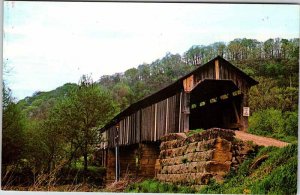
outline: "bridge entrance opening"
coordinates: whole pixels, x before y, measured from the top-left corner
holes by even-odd
[[[190,93],[190,105],[189,126],[191,130],[196,129],[206,129],[215,127],[222,128],[238,130],[241,126],[241,118],[242,104],[244,95],[240,92],[238,87],[230,80],[220,80],[206,79],[198,84]]]

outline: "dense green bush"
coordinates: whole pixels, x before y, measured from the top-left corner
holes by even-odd
[[[276,110],[272,108],[256,112],[249,118],[249,132],[251,133],[263,135],[271,135],[274,133],[280,134],[283,133],[284,123],[283,116],[282,118],[282,113],[280,110]]]
[[[255,112],[252,116],[249,117],[249,132],[254,134],[273,137],[285,140],[286,141],[292,141],[297,140],[298,124],[298,113],[296,112],[283,112],[279,110],[273,109],[275,108],[269,108],[271,109],[267,109]]]
[[[284,130],[287,135],[296,136],[298,136],[298,113],[296,112],[286,112],[285,115],[285,128]]]

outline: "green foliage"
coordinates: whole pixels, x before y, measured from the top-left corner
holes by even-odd
[[[245,67],[243,70],[243,72],[252,77],[255,76],[255,70],[250,67]]]
[[[278,76],[278,75],[282,74],[282,73],[284,69],[284,65],[281,63],[272,62],[270,63],[266,63],[262,65],[262,70],[264,75],[269,76]]]
[[[286,112],[284,116],[285,120],[285,125],[284,130],[286,135],[289,135],[297,137],[298,135],[298,113],[296,112]]]
[[[188,137],[198,133],[204,132],[205,130],[201,128],[199,129],[191,130],[186,133],[186,134]]]
[[[84,167],[87,171],[88,159],[88,155],[94,151],[95,144],[99,143],[100,136],[97,129],[103,126],[115,115],[117,110],[109,92],[93,82],[89,76],[83,76],[78,87],[66,97],[57,103],[51,112],[47,121],[48,127],[56,127],[57,132],[62,132],[66,140],[71,146],[69,149],[71,161],[74,157],[79,150],[84,157]]]
[[[197,192],[193,189],[189,187],[171,184],[160,182],[156,180],[144,180],[143,182],[137,183],[136,183],[129,185],[125,191],[125,192],[138,193],[193,193]]]
[[[33,98],[26,98],[18,103],[18,106],[23,107],[23,114],[28,117],[24,122],[23,135],[13,134],[19,137],[13,139],[16,141],[23,138],[27,140],[22,146],[22,157],[26,159],[34,171],[50,171],[55,168],[57,163],[65,159],[70,162],[75,159],[81,156],[85,156],[85,165],[87,168],[88,160],[88,155],[94,151],[94,145],[100,142],[100,136],[97,130],[113,117],[118,110],[113,101],[110,93],[91,81],[88,77],[83,77],[79,85],[67,84],[50,92],[37,92]],[[5,118],[7,124],[10,120]],[[10,142],[5,140],[5,144]],[[55,95],[58,96],[53,100]],[[15,116],[14,121],[18,118]],[[13,117],[8,117],[12,119]]]
[[[32,97],[27,97],[22,100],[19,101],[18,104],[21,108],[22,109],[22,113],[30,119],[39,120],[43,120],[47,118],[48,117],[48,113],[53,107],[56,103],[58,101],[69,95],[70,93],[76,89],[77,85],[71,83],[67,83],[62,86],[57,88],[54,90],[47,92],[35,92]]]
[[[249,103],[251,108],[252,114],[249,118],[249,132],[260,135],[269,136],[283,140],[289,142],[294,142],[297,140],[298,132],[298,88],[292,87],[278,87],[278,81],[274,79],[270,79],[261,77],[257,79],[259,80],[260,84],[251,88],[250,93],[250,101]]]
[[[254,134],[267,136],[271,136],[277,138],[284,139],[287,141],[296,140],[298,129],[298,113],[296,112],[289,112],[283,113],[282,111],[271,108],[271,109],[262,110],[254,113],[253,114],[249,119],[249,132]]]
[[[21,115],[21,110],[19,106],[13,102],[13,97],[11,96],[11,92],[9,88],[7,88],[3,82],[3,106],[2,135],[2,164],[4,165],[17,163],[23,156],[25,140],[24,137],[24,118],[22,114]]]
[[[296,190],[297,180],[297,157],[295,156],[287,162],[284,166],[280,166],[278,167],[268,175],[260,182],[256,182],[253,186],[251,192],[257,194],[267,194],[265,193],[274,194],[294,194],[298,191]]]
[[[278,134],[282,134],[283,132],[284,121],[282,117],[282,113],[280,110],[276,110],[272,108],[256,112],[249,118],[249,132],[252,133],[262,135],[271,135],[275,133]]]
[[[267,161],[262,164],[262,166],[257,169],[258,173],[264,172],[264,175],[255,175],[255,178],[259,178],[259,180],[255,181],[252,187],[251,192],[256,193],[260,193],[283,194],[292,194],[296,193],[297,189],[297,145],[293,144],[281,149],[274,148],[267,154],[271,157]]]
[[[250,95],[249,102],[251,109],[252,112],[254,112],[270,108],[273,108],[284,111],[294,111],[298,109],[298,88],[292,87],[278,87],[278,80],[273,79],[264,77],[257,77],[256,79],[258,80],[259,84],[255,86],[253,86],[250,90]]]
[[[203,194],[219,194],[223,192],[221,190],[222,186],[222,185],[218,183],[213,179],[211,179],[208,184],[208,186],[206,186],[200,190],[200,193]]]
[[[133,103],[133,96],[134,96],[132,91],[130,87],[125,83],[117,83],[112,89],[112,95],[114,99],[114,101],[118,103],[118,108],[119,106],[121,110],[123,110],[129,106],[129,105]]]
[[[269,147],[262,147],[258,152],[254,158],[250,158],[246,160],[238,167],[238,171],[234,173],[229,177],[226,177],[223,184],[219,184],[213,181],[209,183],[210,184],[199,191],[202,193],[208,193],[212,194],[217,193],[222,193],[239,194],[243,193],[260,194],[295,194],[297,191],[297,144],[293,144],[283,148]],[[262,164],[255,169],[251,169],[251,165],[259,158],[263,155],[268,155],[269,157],[266,161],[262,162]]]

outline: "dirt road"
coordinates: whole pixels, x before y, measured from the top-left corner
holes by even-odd
[[[254,141],[252,142],[258,145],[265,146],[270,146],[283,147],[287,145],[288,145],[288,143],[271,138],[269,138],[261,136],[255,135],[240,131],[235,131],[236,136],[235,137],[241,140],[246,141]]]

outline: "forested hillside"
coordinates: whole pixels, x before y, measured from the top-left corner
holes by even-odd
[[[259,91],[268,94],[265,92],[280,93],[281,95],[288,94],[286,98],[290,98],[295,97],[291,94],[297,94],[299,69],[298,63],[299,53],[299,39],[285,40],[287,39],[270,39],[264,42],[260,42],[252,39],[235,39],[227,44],[220,42],[205,46],[199,45],[193,46],[182,55],[168,53],[163,57],[154,61],[150,64],[144,64],[140,65],[136,68],[129,69],[123,73],[117,73],[113,75],[108,75],[102,76],[99,80],[99,84],[111,90],[114,97],[120,104],[121,110],[127,106],[143,97],[156,91],[171,83],[200,65],[219,55],[225,58],[245,72],[259,81],[263,85],[257,86],[260,88],[265,87]],[[266,96],[260,104],[254,98],[252,104],[254,109],[264,109],[262,105],[278,107],[281,103],[278,105],[270,104],[263,101],[268,101]],[[293,104],[297,103],[297,99],[291,99],[290,103],[286,102],[282,104],[284,110],[289,110]],[[259,100],[263,94],[258,94],[257,90],[253,89],[252,92],[254,97],[260,95]],[[271,94],[273,97],[278,94]],[[273,100],[277,104],[277,100]]]
[[[251,115],[249,119],[250,133],[273,137],[287,141],[297,143],[298,122],[299,59],[299,38],[289,40],[281,38],[271,39],[264,42],[246,38],[236,39],[227,43],[219,42],[208,45],[195,45],[182,54],[174,54],[168,53],[163,57],[154,61],[150,64],[132,65],[133,68],[127,70],[123,73],[116,73],[112,75],[104,75],[95,82],[87,75],[82,76],[77,84],[68,83],[52,91],[46,92],[38,92],[16,103],[4,79],[2,158],[2,178],[7,185],[9,174],[13,174],[11,170],[29,179],[25,181],[13,181],[17,184],[25,183],[29,185],[35,182],[30,178],[39,174],[52,171],[61,164],[68,169],[82,169],[84,178],[95,171],[97,176],[99,169],[99,163],[92,155],[96,150],[100,136],[97,130],[118,113],[133,103],[175,81],[200,65],[205,63],[218,55],[223,57],[258,81],[259,85],[252,88],[250,92],[250,101]]]

